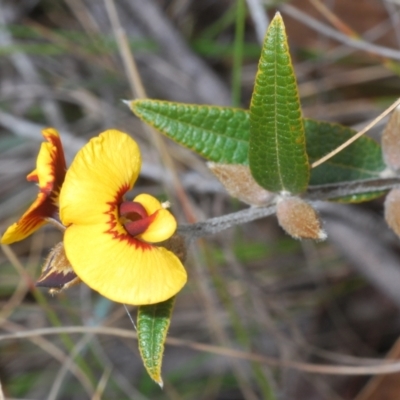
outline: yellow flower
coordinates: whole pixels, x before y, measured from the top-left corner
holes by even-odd
[[[63,183],[66,171],[66,165],[62,145],[57,131],[52,128],[48,128],[41,131],[47,142],[42,143],[37,160],[36,169],[27,176],[27,180],[37,182],[39,187],[39,192],[35,201],[17,222],[10,226],[1,238],[1,243],[8,244],[24,239],[43,225],[50,219],[58,219],[58,199],[60,188]]]
[[[67,173],[60,194],[60,219],[67,228],[64,237],[64,244],[66,255],[74,271],[83,282],[104,296],[114,301],[134,305],[155,304],[171,298],[183,287],[187,279],[186,271],[177,256],[165,248],[153,244],[169,239],[176,231],[176,221],[170,212],[155,198],[146,194],[139,195],[132,201],[125,201],[123,195],[130,190],[138,177],[141,165],[141,158],[138,146],[129,136],[116,130],[108,130],[92,140],[79,151]]]

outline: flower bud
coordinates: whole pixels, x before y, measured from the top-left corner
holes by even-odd
[[[321,221],[315,209],[308,203],[298,197],[284,197],[278,200],[276,213],[279,224],[288,234],[297,239],[304,239],[325,240],[327,236],[321,225]]]
[[[206,164],[209,168],[219,180],[231,196],[240,200],[247,204],[257,206],[267,205],[275,195],[261,187],[254,179],[248,166],[235,164],[221,164],[209,162]]]
[[[400,189],[392,189],[386,197],[384,205],[385,218],[387,223],[392,230],[400,237]]]
[[[388,167],[389,167],[394,171],[400,171],[400,109],[398,106],[393,112],[382,134],[382,150],[385,161]]]

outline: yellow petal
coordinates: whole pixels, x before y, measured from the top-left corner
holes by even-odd
[[[37,221],[28,228],[26,229],[24,225],[20,223],[21,219],[19,222],[13,224],[7,228],[0,240],[0,243],[5,244],[11,244],[15,242],[20,241],[24,239],[33,233],[47,222],[44,220]]]
[[[75,224],[96,224],[108,218],[106,214],[120,203],[125,192],[131,189],[140,172],[141,160],[140,151],[135,141],[126,134],[116,130],[108,130],[88,142],[77,154],[67,173],[60,195],[60,218],[64,225]]]
[[[49,194],[53,188],[55,179],[54,172],[54,167],[52,164],[52,154],[57,149],[50,143],[45,142],[41,144],[37,160],[37,166],[35,170],[27,176],[27,180],[32,181],[38,182],[39,188]]]
[[[54,218],[57,213],[58,194],[61,186],[64,180],[66,167],[63,149],[58,132],[52,128],[47,128],[41,132],[48,142],[42,143],[37,159],[35,170],[27,176],[28,180],[38,182],[40,191],[35,201],[17,222],[9,227],[1,238],[1,243],[8,244],[24,239],[46,223],[47,218]]]
[[[155,217],[154,219],[145,232],[137,236],[137,238],[151,243],[155,243],[164,241],[170,238],[174,233],[176,231],[177,225],[176,221],[172,214],[167,210],[163,208],[159,200],[148,194],[140,194],[132,201],[142,204],[149,216],[155,213]]]
[[[137,238],[146,242],[152,243],[156,243],[164,241],[168,239],[173,235],[176,230],[177,226],[176,220],[168,210],[162,209],[154,213],[155,218],[146,230],[146,231],[141,234],[136,236]]]
[[[150,215],[163,208],[160,201],[154,197],[148,194],[140,194],[133,199],[134,202],[137,202],[141,204],[145,209],[148,215]]]
[[[170,298],[180,291],[187,279],[186,271],[177,257],[171,252],[161,247],[156,247],[139,241],[126,234],[105,233],[105,228],[103,224],[96,225],[73,225],[67,228],[64,238],[64,244],[67,257],[76,273],[82,281],[108,299],[118,302],[134,305],[142,305],[159,303]]]
[[[47,201],[46,202],[47,196],[43,193],[39,193],[37,198],[35,201],[19,220],[8,228],[1,238],[0,242],[3,244],[10,244],[24,239],[46,223],[46,217],[51,216],[55,211],[56,207]]]
[[[42,143],[38,156],[36,164],[36,169],[27,176],[28,181],[37,181],[40,189],[45,192],[50,193],[53,189],[57,191],[57,195],[64,180],[66,169],[66,164],[62,144],[58,132],[52,128],[47,128],[42,131],[42,134],[47,141]]]

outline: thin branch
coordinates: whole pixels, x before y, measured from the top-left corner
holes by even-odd
[[[212,218],[202,222],[185,225],[178,226],[178,233],[183,235],[189,240],[196,238],[215,234],[229,228],[269,216],[275,213],[275,205],[271,204],[270,205],[261,207],[252,207],[236,212],[219,217]],[[304,198],[311,201],[326,200],[353,195],[384,191],[400,186],[400,177],[391,178],[363,180],[333,184],[314,186],[310,186]]]
[[[67,354],[66,354],[50,341],[44,338],[39,335],[36,335],[28,337],[29,341],[43,350],[56,360],[62,365],[65,363],[68,358]],[[92,395],[95,389],[89,379],[78,365],[74,364],[69,365],[69,369],[72,375],[74,375],[81,384],[84,389],[89,397]],[[23,331],[24,327],[18,324],[8,321],[2,321],[2,329],[13,332]],[[10,333],[10,335],[14,335],[16,333]]]
[[[110,367],[106,368],[101,377],[98,383],[98,385],[94,394],[91,400],[101,400],[103,397],[103,393],[106,387],[106,385],[111,375],[112,370]]]
[[[311,168],[314,168],[318,166],[334,156],[347,147],[359,138],[375,125],[386,116],[400,104],[400,97],[389,107],[371,122],[363,129],[341,145],[331,152],[326,155],[320,159],[311,164]]]
[[[74,367],[74,360],[77,355],[81,353],[83,349],[87,346],[89,342],[92,338],[92,334],[87,334],[78,341],[76,345],[72,350],[69,355],[62,364],[62,365],[53,381],[53,383],[46,400],[56,400],[60,392],[61,387],[65,380],[68,372]]]
[[[105,4],[111,23],[113,31],[117,41],[119,50],[126,72],[133,96],[137,98],[143,99],[147,98],[146,90],[142,82],[140,74],[132,51],[129,45],[128,39],[124,29],[120,22],[118,15],[117,8],[114,0],[104,0]],[[187,220],[192,221],[194,217],[186,195],[181,183],[178,178],[176,168],[173,160],[167,151],[162,136],[154,129],[147,124],[143,124],[144,130],[149,133],[152,141],[161,159],[167,173],[162,175],[164,186],[169,198],[174,198],[175,193],[179,200],[185,213]],[[168,177],[171,177],[173,185],[173,192],[168,185]],[[124,101],[129,106],[129,102]]]
[[[326,4],[323,3],[319,0],[309,0],[312,5],[335,27],[338,31],[344,33],[346,36],[351,37],[358,39],[359,37],[358,33],[356,32],[350,27],[346,24],[335,14],[328,8]]]
[[[288,4],[283,4],[280,8],[282,12],[288,15],[306,25],[312,29],[326,36],[334,39],[341,43],[354,48],[383,57],[399,61],[400,59],[400,51],[393,49],[377,45],[367,42],[364,40],[351,38],[340,32],[320,22],[294,7]]]
[[[343,182],[335,184],[331,184],[314,186],[310,186],[307,191],[306,199],[311,200],[331,200],[339,197],[343,197],[352,195],[363,194],[374,192],[385,191],[400,186],[400,177],[393,177],[393,178],[360,180],[348,182]]]
[[[118,14],[114,0],[104,0],[105,4],[111,23],[114,35],[118,44],[119,50],[130,86],[132,92],[136,98],[145,98],[147,97],[145,89],[142,83],[138,69],[134,58],[132,54],[127,36],[119,20]]]
[[[400,361],[382,360],[378,359],[369,365],[334,365],[307,363],[299,361],[281,360],[276,358],[234,349],[201,343],[172,337],[166,338],[166,343],[173,346],[190,348],[194,350],[239,359],[254,361],[277,367],[288,368],[310,373],[333,375],[371,375],[396,373],[400,372]],[[68,334],[77,333],[88,333],[102,335],[107,335],[132,339],[137,339],[137,334],[131,330],[127,330],[118,328],[103,327],[71,326],[69,327],[57,327],[45,328],[27,331],[20,331],[10,334],[4,334],[0,335],[0,341],[37,337],[48,335],[56,335],[62,333]]]
[[[275,213],[275,205],[264,207],[253,207],[219,217],[208,219],[207,221],[185,225],[180,225],[177,232],[187,237],[189,240],[198,237],[203,237],[208,235],[212,235],[219,232],[234,226],[246,223],[262,218],[266,217]]]
[[[264,37],[268,27],[269,23],[268,16],[261,0],[246,0],[249,11],[254,24],[255,29],[258,42],[262,45],[264,40]]]

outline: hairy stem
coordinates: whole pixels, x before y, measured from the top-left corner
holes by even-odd
[[[236,212],[219,217],[212,218],[205,221],[192,224],[182,225],[178,226],[178,233],[185,236],[188,240],[205,236],[212,235],[237,225],[246,223],[269,216],[275,213],[276,209],[275,204],[261,207],[252,207]],[[400,177],[363,180],[316,186],[310,186],[303,198],[312,201],[333,199],[352,195],[369,193],[389,190],[400,185]]]

